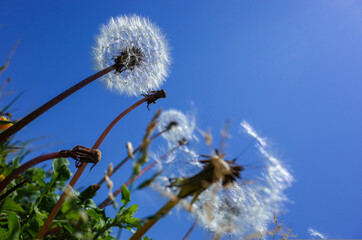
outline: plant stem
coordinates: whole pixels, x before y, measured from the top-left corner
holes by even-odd
[[[181,198],[176,198],[178,199],[172,199],[167,202],[153,217],[153,218],[149,220],[140,228],[137,231],[129,240],[137,240],[141,239],[142,236],[162,217],[166,214],[176,205],[180,202]]]
[[[128,186],[140,177],[146,172],[157,164],[158,161],[155,160],[154,162],[149,165],[141,171],[135,176],[129,179],[124,185],[128,187]],[[102,209],[112,204],[110,197],[109,197],[103,201],[98,207]],[[179,145],[168,152],[163,156],[160,159],[160,161],[162,161],[169,156],[172,152],[176,150],[180,145]],[[121,193],[123,185],[122,184],[113,194],[114,198],[115,197],[120,193]]]
[[[128,156],[123,160],[114,168],[112,172],[108,177],[110,177],[124,164],[130,159],[130,156]],[[150,138],[150,142],[165,132],[169,130],[167,130],[166,129],[156,134],[152,137]],[[102,185],[105,181],[105,180],[104,176],[98,183],[98,185]],[[138,146],[132,153],[132,154],[136,154],[140,149],[140,146]]]
[[[44,161],[56,158],[59,158],[63,156],[58,152],[54,152],[54,153],[45,154],[35,158],[22,165],[18,168],[16,169],[8,176],[1,182],[0,187],[0,192],[1,192],[6,189],[6,188],[11,182],[11,181],[15,179],[22,173],[26,170],[35,165]]]
[[[0,144],[5,142],[11,136],[20,130],[38,117],[51,108],[75,92],[97,79],[102,76],[110,72],[115,69],[114,65],[106,68],[96,73],[63,92],[52,99],[35,110],[17,122],[12,126],[0,134]]]
[[[81,167],[78,168],[75,174],[61,196],[49,215],[46,221],[36,237],[36,239],[41,239],[44,235],[50,226],[53,220],[56,216],[64,202],[69,193],[70,189],[70,187],[73,188],[75,184],[78,180],[85,169],[87,165],[87,163],[83,163]],[[154,94],[150,95],[149,95],[138,101],[123,112],[111,122],[98,139],[92,148],[93,149],[98,149],[107,135],[119,120],[120,120],[127,114],[131,111],[136,108],[140,105],[145,102],[148,102],[152,100],[156,101],[159,98],[155,99],[157,93]]]
[[[187,240],[187,239],[195,227],[198,219],[196,218],[193,224],[184,237],[183,240]]]
[[[16,185],[12,188],[7,191],[7,192],[0,196],[0,202],[13,192],[24,185],[28,180],[26,179],[22,181]]]

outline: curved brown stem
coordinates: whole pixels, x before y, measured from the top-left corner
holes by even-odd
[[[109,176],[110,177],[124,164],[130,159],[130,156],[128,156],[124,159],[114,168],[112,172]],[[170,129],[166,129],[156,134],[150,138],[150,142],[152,141],[159,136],[165,132],[169,130]],[[133,156],[135,154],[140,150],[140,146],[139,146],[132,152]],[[103,177],[98,183],[98,185],[102,185],[105,181],[105,177]]]
[[[116,65],[111,66],[106,68],[96,73],[63,92],[52,99],[35,110],[17,122],[12,126],[5,131],[0,134],[0,144],[5,142],[10,137],[17,132],[34,120],[42,114],[72,94],[90,83],[104,75],[114,70]]]
[[[76,172],[73,177],[69,183],[68,187],[63,192],[58,201],[52,210],[43,226],[35,238],[40,240],[45,234],[49,228],[53,220],[56,216],[64,202],[70,191],[70,187],[73,188],[75,184],[78,180],[85,169],[88,163],[84,163]],[[120,120],[127,114],[131,111],[136,108],[143,103],[146,102],[149,104],[156,101],[157,99],[166,97],[164,90],[161,90],[154,93],[155,94],[148,95],[142,99],[138,101],[123,112],[111,122],[98,139],[92,148],[93,149],[98,149],[107,135],[116,124]]]
[[[20,166],[20,167],[16,169],[0,183],[0,192],[1,192],[6,189],[6,188],[11,182],[11,181],[15,179],[22,173],[26,170],[35,165],[44,161],[56,158],[59,158],[63,156],[58,152],[54,152],[54,153],[45,154],[35,158]]]
[[[184,237],[183,240],[187,240],[187,239],[195,227],[197,222],[198,218],[196,218],[193,224],[188,231]]]
[[[158,161],[155,161],[149,165],[141,171],[135,176],[134,177],[129,179],[129,180],[123,185],[128,186],[140,177],[146,172],[157,164]],[[110,197],[107,198],[100,204],[97,206],[102,209],[112,204]],[[168,152],[163,156],[160,159],[160,161],[162,161],[168,157],[171,153],[177,149],[180,145],[179,145]],[[113,194],[114,198],[115,197],[122,191],[122,186],[120,186]]]

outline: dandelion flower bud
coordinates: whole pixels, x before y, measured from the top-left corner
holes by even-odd
[[[150,90],[158,90],[167,76],[170,60],[168,46],[164,36],[158,27],[151,23],[148,19],[133,15],[131,16],[120,16],[116,18],[111,18],[107,25],[103,25],[100,29],[100,33],[96,39],[97,44],[93,49],[94,57],[96,64],[96,68],[100,70],[115,64],[116,70],[112,73],[104,76],[102,79],[108,88],[130,95],[139,95],[145,93]]]
[[[159,121],[157,128],[160,132],[166,129],[168,130],[161,135],[168,143],[170,148],[178,145],[181,139],[191,140],[194,136],[193,137],[193,132],[195,128],[195,120],[192,118],[187,116],[178,110],[170,109],[171,110],[163,111],[160,116]]]

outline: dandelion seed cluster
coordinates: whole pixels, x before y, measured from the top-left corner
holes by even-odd
[[[170,148],[171,148],[177,145],[179,140],[185,137],[188,141],[193,139],[193,132],[195,128],[195,119],[187,116],[178,110],[170,109],[161,113],[158,124],[158,129],[160,132],[166,129],[171,122],[175,122],[178,124],[174,126],[169,130],[161,135],[168,143]]]
[[[256,147],[257,150],[264,160],[264,169],[261,176],[256,177],[247,181],[234,182],[228,187],[223,187],[221,182],[213,185],[201,194],[198,199],[192,206],[192,214],[197,217],[199,223],[211,231],[220,234],[228,234],[233,238],[239,239],[239,238],[254,234],[266,234],[269,226],[273,221],[274,214],[283,207],[283,202],[288,200],[283,191],[290,186],[293,181],[293,177],[280,161],[271,154],[266,139],[259,136],[253,128],[245,121],[240,124],[244,131],[249,135],[257,140]],[[167,166],[164,166],[165,172],[154,185],[155,189],[162,192],[165,196],[171,196],[176,194],[176,190],[168,188],[170,178],[185,176],[185,168],[172,168],[172,172],[167,170]],[[188,173],[186,173],[186,177],[201,169],[194,166],[188,166]],[[182,201],[184,208],[189,208],[190,199]]]
[[[93,49],[93,52],[97,71],[113,65],[118,61],[122,61],[124,68],[121,72],[117,70],[112,73],[105,75],[102,79],[107,87],[118,92],[134,96],[146,93],[150,90],[158,90],[167,76],[170,63],[169,51],[167,41],[159,28],[153,24],[148,19],[133,15],[131,16],[120,16],[116,18],[111,18],[108,23],[100,28],[100,33],[96,38],[96,45]]]

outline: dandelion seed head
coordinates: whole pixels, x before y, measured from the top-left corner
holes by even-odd
[[[169,50],[165,37],[157,26],[151,23],[148,19],[134,15],[129,16],[120,16],[115,18],[111,18],[108,23],[100,27],[100,33],[96,38],[96,46],[92,49],[97,71],[113,65],[122,66],[122,69],[117,69],[113,72],[101,77],[107,87],[120,93],[124,93],[128,95],[138,95],[143,94],[150,90],[158,90],[167,76],[170,63]]]
[[[189,117],[177,110],[171,109],[170,110],[164,111],[160,114],[158,125],[158,129],[160,132],[164,130],[169,127],[170,123],[173,125],[170,129],[162,134],[162,137],[167,141],[170,148],[177,146],[179,141],[184,138],[189,141],[194,138],[193,133],[195,126],[195,120],[193,117]]]
[[[246,133],[257,140],[256,149],[263,161],[263,166],[261,174],[252,179],[242,180],[238,182],[234,182],[225,188],[221,181],[214,184],[203,192],[193,204],[191,213],[200,220],[197,221],[210,231],[220,234],[228,234],[237,239],[255,234],[266,235],[274,219],[275,212],[279,212],[283,210],[284,204],[288,199],[285,194],[285,190],[290,187],[294,179],[292,175],[279,159],[272,154],[268,146],[266,139],[258,135],[251,125],[244,121],[242,125],[245,129]],[[169,178],[180,177],[187,177],[200,170],[199,166],[190,164],[188,160],[180,159],[172,163],[169,168],[173,170],[169,172],[167,166],[163,166],[166,170],[158,182],[155,182],[157,190],[168,196],[176,195],[176,189],[168,188],[169,182]],[[188,210],[192,198],[187,198],[182,201],[182,205]],[[178,165],[174,166],[175,162]],[[186,165],[188,168],[186,172]]]

